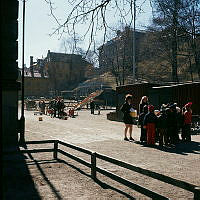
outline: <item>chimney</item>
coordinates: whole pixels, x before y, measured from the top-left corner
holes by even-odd
[[[31,77],[34,77],[33,62],[33,56],[30,56],[30,67]]]

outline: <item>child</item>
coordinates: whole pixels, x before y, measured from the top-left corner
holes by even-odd
[[[189,141],[187,142],[191,141],[191,134],[190,132],[192,120],[192,111],[191,107],[192,103],[190,102],[188,103],[184,106],[185,110],[183,113],[184,119],[183,131],[182,136],[182,140],[185,141]]]
[[[143,110],[141,114],[139,116],[138,122],[141,127],[141,133],[140,140],[142,143],[147,141],[146,130],[145,128],[144,130],[144,123],[143,125],[145,115],[148,113],[148,107],[146,104],[143,108]]]
[[[165,109],[166,106],[164,105],[163,104],[160,111],[160,115],[158,116],[157,123],[157,127],[159,138],[159,146],[163,146],[163,141],[164,139],[164,144],[166,145],[168,144],[167,131],[167,115]]]
[[[97,103],[96,108],[98,111],[98,115],[100,115],[100,107]]]
[[[154,113],[154,107],[153,105],[149,105],[148,108],[149,112],[145,115],[144,122],[144,128],[146,129],[147,133],[147,144],[150,145],[155,145],[155,137],[157,118],[155,114]]]

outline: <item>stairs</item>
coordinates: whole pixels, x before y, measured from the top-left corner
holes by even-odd
[[[88,103],[89,103],[96,97],[100,95],[103,91],[104,90],[98,90],[92,93],[82,101],[74,106],[74,110],[78,109],[87,104]]]

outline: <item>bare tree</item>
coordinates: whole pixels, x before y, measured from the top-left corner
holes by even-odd
[[[169,47],[168,49],[170,53],[172,73],[172,80],[178,83],[178,76],[177,72],[178,66],[178,56],[184,56],[186,57],[185,61],[188,62],[190,69],[191,74],[191,60],[193,56],[194,58],[196,67],[200,72],[199,61],[199,52],[197,43],[198,39],[197,38],[199,34],[200,14],[199,16],[200,0],[168,0],[164,1],[158,0],[151,0],[154,15],[154,19],[153,21],[157,31],[161,33],[162,37],[167,40],[163,42]]]
[[[132,48],[133,50],[132,43],[132,32],[133,32],[131,28],[126,26],[121,31],[119,30],[115,31],[118,33],[115,36],[106,43],[101,46],[99,50],[101,67],[104,72],[107,71],[111,71],[115,77],[117,87],[119,85],[124,85],[127,79],[127,75],[132,75]]]
[[[184,3],[184,8],[181,16],[179,17],[181,18],[180,23],[184,32],[183,37],[186,38],[187,38],[187,46],[183,46],[187,48],[184,49],[187,53],[186,57],[187,56],[189,60],[190,66],[190,73],[192,72],[191,69],[191,59],[194,58],[195,68],[197,70],[199,78],[200,80],[200,46],[199,48],[200,40],[200,0],[185,0]]]
[[[137,2],[136,9],[137,13],[141,13],[143,4],[147,2],[147,0],[121,0],[123,1],[115,0],[65,0],[72,6],[72,10],[69,13],[66,19],[59,20],[54,12],[55,8],[55,5],[52,0],[45,0],[49,6],[51,15],[54,19],[58,25],[56,29],[50,35],[57,33],[61,36],[66,33],[74,37],[78,31],[77,32],[77,27],[84,23],[84,29],[81,36],[82,40],[89,36],[90,39],[88,49],[89,50],[92,44],[96,39],[98,32],[103,33],[103,39],[105,43],[108,31],[113,29],[112,28],[109,22],[110,22],[110,18],[114,18],[118,21],[120,21],[129,26],[131,26],[133,22],[134,14],[134,2]]]
[[[76,53],[79,48],[80,50],[80,47],[82,40],[81,40],[79,35],[77,33],[76,36],[70,37],[66,37],[68,38],[63,37],[61,41],[60,48],[61,51],[64,51],[64,53],[72,54]]]
[[[154,11],[154,17],[153,21],[154,23],[161,32],[162,30],[162,34],[165,33],[164,37],[168,40],[170,44],[169,43],[170,48],[171,56],[172,78],[172,81],[176,82],[180,81],[178,80],[177,67],[178,69],[177,62],[177,57],[178,43],[177,41],[179,29],[179,22],[178,24],[179,16],[182,7],[181,0],[168,0],[164,1],[158,0],[152,0]]]

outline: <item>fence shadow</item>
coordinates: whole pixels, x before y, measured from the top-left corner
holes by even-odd
[[[27,166],[25,160],[26,158],[20,151],[16,153],[18,154],[12,155],[6,155],[6,157],[3,153],[2,166],[2,177],[1,182],[2,190],[1,194],[2,198],[1,199],[11,200],[16,199],[14,200],[31,199],[40,200],[41,198],[39,194],[39,193],[35,187],[34,183],[29,170]]]
[[[168,199],[168,198],[160,194],[150,190],[142,186],[136,184],[126,179],[97,166],[97,159],[103,160],[116,165],[139,173],[153,178],[172,185],[194,193],[194,199],[200,199],[200,189],[195,185],[179,180],[145,169],[141,168],[105,155],[90,151],[90,150],[86,149],[67,143],[57,140],[46,140],[42,141],[29,141],[25,144],[42,144],[53,143],[55,148],[47,149],[28,149],[26,145],[25,149],[27,150],[22,150],[23,153],[28,153],[29,158],[33,160],[40,172],[51,189],[59,200],[62,198],[55,188],[48,179],[46,175],[40,166],[42,163],[42,161],[35,161],[31,154],[31,153],[48,152],[53,152],[53,158],[55,159],[48,161],[53,162],[55,161],[64,163],[80,172],[82,174],[87,176],[91,178],[104,189],[110,189],[120,193],[129,198],[134,199],[135,198],[126,193],[110,185],[99,180],[96,175],[97,172],[140,193],[145,195],[154,199]],[[180,153],[184,155],[188,155],[184,152],[196,153],[199,154],[200,146],[200,142],[190,142],[189,148],[185,148],[189,145],[185,143],[178,144],[176,148],[172,148],[165,147],[161,149],[158,145],[153,147],[162,150],[167,151],[171,153]],[[58,144],[75,150],[86,154],[91,156],[91,163],[79,157],[73,155],[58,148]],[[60,153],[65,156],[91,169],[91,171],[86,173],[81,169],[63,160],[57,158],[57,154]],[[43,163],[48,162],[44,160]]]
[[[108,184],[98,179],[95,179],[95,183],[96,183],[104,189],[110,189],[119,193],[132,200],[134,200],[136,199],[125,192]],[[56,160],[60,163],[61,163],[65,164],[72,168],[76,170],[80,173],[90,178],[91,178],[91,174],[89,174],[85,172],[79,168],[63,160],[59,159]]]
[[[27,153],[30,159],[34,161],[33,162],[36,166],[42,176],[45,181],[49,186],[52,192],[55,194],[56,198],[56,199],[61,200],[63,200],[62,196],[58,193],[56,188],[55,187],[48,178],[42,168],[37,160],[35,160],[31,153]],[[28,148],[26,144],[24,145],[24,149],[26,149],[27,151]]]
[[[97,179],[94,181],[104,189],[110,189],[119,193],[125,196],[129,199],[132,200],[134,200],[137,199],[123,191],[116,188],[106,183],[101,181],[102,180]]]

